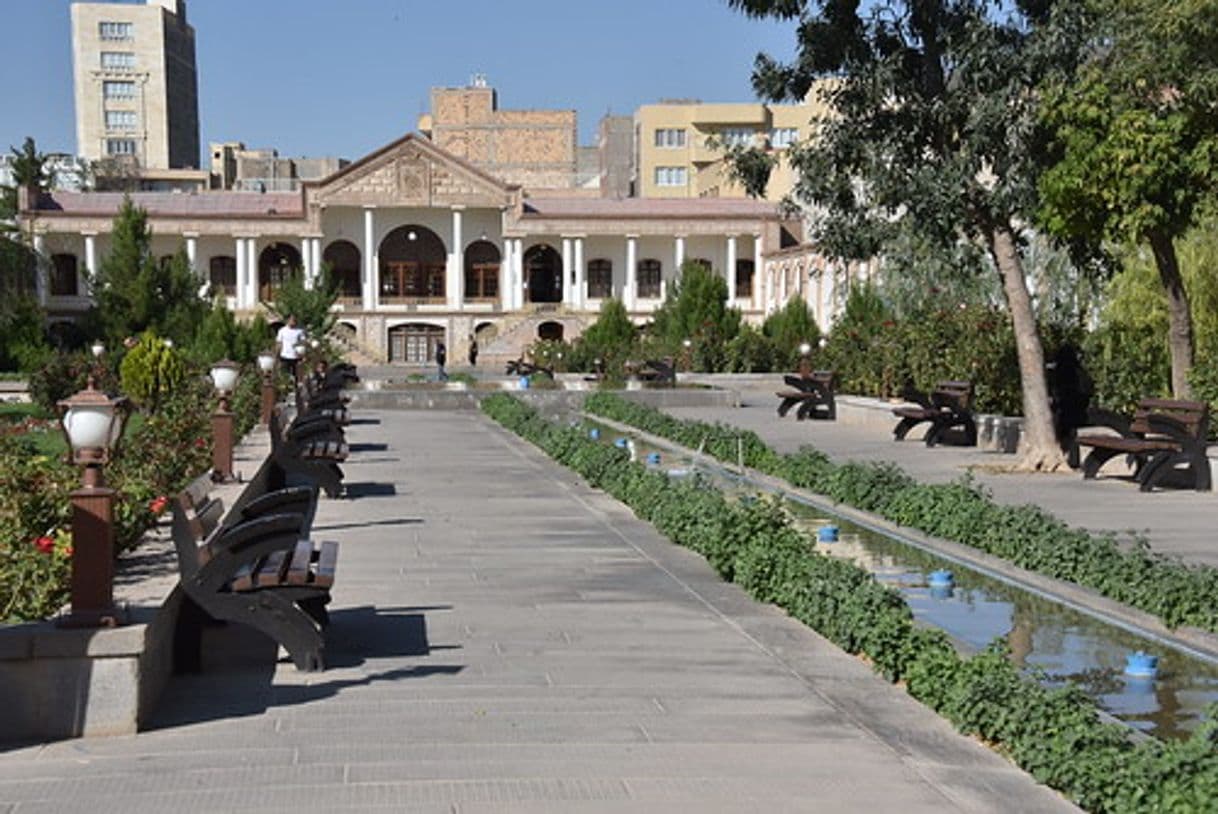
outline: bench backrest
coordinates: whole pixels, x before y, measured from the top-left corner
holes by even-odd
[[[1189,434],[1195,437],[1201,437],[1208,433],[1209,415],[1208,403],[1203,402],[1155,398],[1139,400],[1130,431],[1137,433],[1153,433],[1148,421],[1151,415],[1164,416],[1171,418],[1181,423]]]
[[[205,542],[219,526],[224,510],[222,501],[203,495],[201,500],[196,500],[200,495],[189,487],[176,495],[171,502],[172,516],[172,535],[179,562],[179,568],[183,578],[191,578],[209,557]]]
[[[816,383],[829,390],[833,390],[835,386],[835,380],[836,378],[834,370],[813,370],[810,375],[809,378]]]
[[[973,395],[973,387],[972,382],[945,380],[937,382],[934,390],[931,395],[932,403],[937,406],[945,406],[963,410],[969,409]]]

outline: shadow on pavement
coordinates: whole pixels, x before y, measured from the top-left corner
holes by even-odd
[[[350,499],[374,497],[386,497],[395,496],[397,493],[395,484],[391,483],[361,482],[353,482],[344,485],[344,496]]]
[[[395,526],[421,524],[425,522],[422,518],[410,517],[398,518],[360,522],[339,523],[315,525],[311,527],[311,531],[332,531],[379,526]]]
[[[351,453],[362,452],[383,452],[388,451],[389,447],[387,443],[358,442],[349,444],[349,449]]]
[[[335,609],[330,615],[331,623],[327,630],[326,671],[308,675],[310,684],[275,683],[278,649],[272,640],[249,628],[234,623],[205,630],[203,672],[173,677],[154,716],[144,729],[156,730],[231,718],[264,714],[270,708],[290,706],[329,698],[349,688],[437,675],[456,675],[466,668],[464,664],[402,664],[401,659],[424,657],[436,650],[460,650],[460,645],[430,645],[423,611],[444,611],[452,608],[443,606],[387,608],[361,607]],[[357,673],[347,672],[373,660],[385,660],[387,669]],[[292,669],[286,661],[280,665]],[[325,678],[333,670],[334,678]]]
[[[376,418],[357,418],[349,420],[348,425],[351,426],[366,426],[379,425],[382,423],[380,419]]]

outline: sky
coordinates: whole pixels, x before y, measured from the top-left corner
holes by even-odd
[[[594,144],[597,123],[605,113],[631,114],[639,105],[674,98],[695,98],[710,102],[755,102],[750,82],[751,65],[759,50],[787,60],[794,52],[793,24],[756,21],[728,8],[725,0],[459,0],[188,0],[187,16],[196,33],[202,148],[212,141],[241,141],[251,148],[275,148],[284,156],[333,156],[357,158],[414,130],[419,114],[427,111],[431,86],[466,86],[474,73],[482,73],[498,93],[500,109],[577,109],[581,145]],[[0,0],[5,30],[5,77],[0,83],[0,151],[32,135],[41,152],[76,152],[69,0]]]

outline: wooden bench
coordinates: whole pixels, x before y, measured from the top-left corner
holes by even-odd
[[[835,375],[833,371],[821,370],[811,372],[806,375],[785,375],[783,381],[793,390],[777,391],[776,396],[781,400],[777,410],[779,417],[785,417],[792,408],[797,405],[796,418],[801,421],[808,418],[830,420],[836,419],[835,389]]]
[[[1084,479],[1094,479],[1102,466],[1113,457],[1124,454],[1134,467],[1134,479],[1145,493],[1169,478],[1185,478],[1198,491],[1212,490],[1210,465],[1207,454],[1209,423],[1208,405],[1202,402],[1153,398],[1139,401],[1132,421],[1105,411],[1092,411],[1093,426],[1105,426],[1116,432],[1107,434],[1089,433],[1076,435],[1070,456],[1072,463],[1077,463],[1083,447],[1091,449],[1082,463]]]
[[[966,446],[975,446],[977,442],[977,428],[971,409],[973,390],[972,382],[960,381],[939,381],[929,396],[907,386],[901,396],[908,401],[914,402],[917,406],[895,408],[892,413],[901,419],[894,429],[894,440],[903,440],[912,427],[924,422],[930,423],[924,439],[926,446],[930,447],[942,441],[956,443]]]
[[[308,539],[312,510],[304,514],[285,510],[307,497],[297,488],[285,497],[272,492],[247,494],[258,489],[253,482],[222,523],[223,507],[220,501],[207,496],[205,488],[198,480],[172,500],[174,545],[177,553],[182,591],[197,610],[180,614],[175,648],[179,655],[189,652],[184,666],[198,668],[201,627],[208,619],[246,624],[266,634],[286,649],[298,670],[312,671],[324,669],[324,628],[328,623],[327,606],[337,570],[338,543],[328,541],[317,544]],[[316,491],[311,489],[311,503],[316,504]]]
[[[626,362],[625,366],[627,374],[636,378],[641,381],[670,386],[676,386],[676,372],[674,360],[670,357],[662,359],[650,359],[639,362]]]
[[[293,476],[316,485],[332,498],[337,498],[341,493],[344,474],[339,464],[348,458],[349,448],[339,426],[326,416],[307,417],[294,422],[285,430],[279,411],[273,410],[270,417],[269,432],[271,443],[271,457],[289,478]]]

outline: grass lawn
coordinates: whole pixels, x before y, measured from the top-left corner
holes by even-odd
[[[60,457],[65,455],[67,447],[63,433],[57,421],[44,429],[40,428],[24,434],[35,446],[39,454],[51,457]],[[37,405],[26,403],[2,403],[0,407],[0,426],[17,423],[27,418],[48,419],[53,418]],[[123,434],[126,439],[143,424],[145,417],[139,413],[133,413],[128,420]]]

